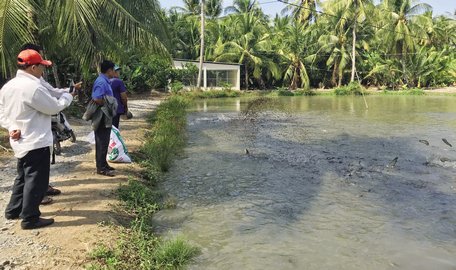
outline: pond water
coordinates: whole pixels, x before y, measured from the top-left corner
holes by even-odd
[[[319,96],[277,98],[284,109],[267,111],[247,120],[240,112],[246,105],[246,99],[232,99],[196,101],[188,118],[188,144],[182,157],[178,159],[163,183],[164,189],[177,201],[177,208],[159,212],[154,219],[157,229],[172,236],[182,235],[203,252],[188,269],[448,269],[456,269],[456,97],[367,96],[368,110],[361,97],[330,97]]]

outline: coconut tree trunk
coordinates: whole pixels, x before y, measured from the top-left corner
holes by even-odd
[[[336,86],[337,82],[336,81],[337,70],[337,66],[335,63],[333,69],[331,80],[331,82],[332,86]]]
[[[200,52],[200,57],[199,70],[198,75],[197,88],[200,88],[201,86],[202,71],[203,67],[204,57],[204,43],[205,23],[205,14],[204,10],[205,4],[205,0],[201,0],[201,36],[200,41],[201,39]]]
[[[352,52],[352,64],[351,77],[350,82],[353,82],[355,77],[356,63],[356,58],[355,60],[356,52],[356,24],[357,26],[356,20],[356,16],[355,19],[352,32],[353,34]]]
[[[355,60],[356,52],[356,36],[357,18],[358,14],[357,7],[357,1],[355,0],[354,3],[355,14],[354,19],[353,27],[352,32],[353,39],[352,44],[352,64],[351,77],[350,82],[353,82],[355,77],[356,63],[356,58]]]

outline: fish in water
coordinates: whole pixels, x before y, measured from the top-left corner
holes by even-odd
[[[425,145],[429,145],[429,142],[426,140],[419,140],[419,142],[425,144]]]
[[[452,145],[444,138],[442,138],[442,141],[449,146],[452,147]]]
[[[445,162],[452,161],[450,159],[445,157],[441,157],[440,160],[441,162]]]
[[[395,166],[398,160],[398,157],[396,157],[386,166],[390,168],[396,167]]]
[[[248,149],[245,149],[245,153],[246,155],[250,155],[250,153]]]

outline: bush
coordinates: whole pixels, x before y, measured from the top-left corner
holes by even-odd
[[[364,93],[364,89],[362,85],[357,82],[351,82],[351,83],[345,86],[339,87],[334,90],[335,95],[361,95]]]
[[[171,93],[176,94],[177,94],[181,91],[183,90],[184,86],[181,81],[177,81],[170,84],[170,89]]]

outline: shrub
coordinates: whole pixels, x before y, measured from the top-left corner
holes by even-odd
[[[178,81],[174,82],[170,84],[170,89],[171,93],[176,94],[183,90],[184,86],[182,82]]]
[[[351,82],[351,83],[345,86],[339,87],[334,90],[335,95],[361,95],[364,93],[364,89],[362,85],[357,82]]]

